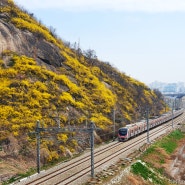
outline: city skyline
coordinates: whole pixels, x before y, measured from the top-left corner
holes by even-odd
[[[158,89],[161,93],[165,94],[166,92],[167,94],[170,93],[168,94],[173,93],[171,94],[176,93],[185,93],[185,82],[171,83],[165,83],[157,81],[150,83],[149,86],[151,89]]]

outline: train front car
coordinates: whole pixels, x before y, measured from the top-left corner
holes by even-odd
[[[118,140],[120,141],[124,141],[128,140],[128,128],[124,127],[122,129],[121,127],[118,131]]]

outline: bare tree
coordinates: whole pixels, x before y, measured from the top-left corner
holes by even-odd
[[[96,53],[95,50],[89,49],[83,52],[83,54],[89,59],[97,59]]]

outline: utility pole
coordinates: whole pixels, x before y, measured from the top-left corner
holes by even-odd
[[[174,128],[174,122],[173,124],[174,120],[173,122],[174,116],[174,111],[173,113],[174,106],[174,102],[173,100],[172,107],[172,128]]]
[[[150,143],[149,136],[149,128],[150,130],[149,125],[149,110],[148,106],[146,110],[146,114],[147,128],[147,143],[149,144]]]
[[[92,122],[89,124],[91,125],[90,130],[91,146],[91,177],[94,178],[94,132],[93,134],[94,130],[94,123]]]
[[[115,108],[113,108],[113,142],[115,139],[115,128],[116,130],[115,125]]]
[[[36,131],[37,145],[37,173],[40,173],[40,122],[41,121],[37,120],[36,125]]]

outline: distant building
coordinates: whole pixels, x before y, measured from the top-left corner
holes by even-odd
[[[171,84],[166,84],[164,87],[162,92],[165,93],[177,93],[177,84],[173,83],[169,83]]]
[[[160,82],[154,81],[156,82],[153,82],[148,86],[152,89],[158,89],[161,93],[165,94],[180,93],[185,93],[185,84],[184,82],[172,83],[166,83]]]

